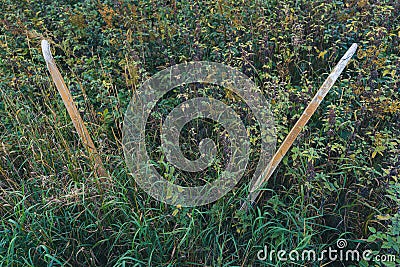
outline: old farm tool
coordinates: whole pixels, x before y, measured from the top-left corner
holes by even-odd
[[[89,157],[94,164],[94,169],[95,173],[101,182],[103,186],[107,186],[104,179],[109,177],[109,175],[105,169],[100,156],[93,142],[85,125],[75,104],[74,104],[72,96],[61,75],[51,54],[49,42],[43,39],[41,43],[42,51],[43,55],[52,78],[60,94],[71,119],[76,130],[83,144],[88,152]],[[99,186],[99,189],[102,190],[102,186]]]
[[[317,92],[312,100],[306,108],[301,116],[289,133],[279,148],[266,168],[259,177],[251,189],[246,202],[241,206],[241,210],[247,210],[249,206],[256,202],[257,198],[261,192],[260,188],[263,183],[267,182],[287,152],[290,148],[302,129],[307,123],[310,118],[318,107],[350,60],[357,49],[357,45],[355,42],[340,60],[334,69]]]

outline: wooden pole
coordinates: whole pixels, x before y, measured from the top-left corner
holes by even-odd
[[[302,129],[307,123],[310,118],[318,107],[333,85],[348,63],[356,51],[357,49],[357,45],[355,42],[348,50],[322,85],[312,100],[306,108],[301,116],[285,139],[273,157],[271,161],[267,167],[262,173],[254,185],[251,189],[248,197],[248,201],[241,206],[241,210],[247,210],[248,206],[253,204],[256,200],[261,191],[258,190],[263,183],[267,182],[287,152],[290,148]]]
[[[42,50],[43,55],[52,78],[61,96],[65,106],[70,116],[74,126],[83,144],[87,150],[90,158],[94,164],[94,169],[96,174],[101,181],[105,178],[110,177],[105,169],[100,156],[94,144],[75,104],[74,104],[72,96],[61,75],[55,63],[54,59],[51,54],[50,48],[50,44],[46,40],[42,40],[41,44]]]

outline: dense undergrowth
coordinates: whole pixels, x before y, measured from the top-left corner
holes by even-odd
[[[266,262],[257,259],[257,252],[266,245],[271,250],[321,250],[335,245],[338,238],[347,239],[348,248],[361,250],[370,249],[375,253],[396,255],[400,265],[400,188],[400,90],[400,2],[371,0],[351,1],[159,1],[150,0],[130,1],[12,1],[2,0],[0,19],[0,263],[5,266],[43,266],[47,265],[94,266],[148,265],[153,266],[296,266],[290,262]],[[159,70],[178,63],[195,60],[215,61],[234,67],[246,74],[261,88],[274,113],[278,145],[280,144],[337,61],[354,41],[360,45],[357,53],[301,134],[267,185],[258,205],[246,213],[236,212],[248,191],[245,181],[223,198],[207,206],[194,208],[173,207],[155,201],[140,189],[129,175],[124,162],[121,140],[123,116],[130,99],[139,85]],[[47,71],[40,49],[40,41],[44,38],[51,42],[56,60],[112,177],[113,188],[101,194],[90,162]],[[308,266],[396,266],[394,262],[297,261],[296,264]],[[220,97],[239,102],[229,91],[219,90]],[[166,110],[177,104],[171,95],[165,97]],[[259,137],[255,130],[252,137],[256,144]],[[251,163],[244,180],[251,176]],[[156,153],[161,167],[163,157]]]

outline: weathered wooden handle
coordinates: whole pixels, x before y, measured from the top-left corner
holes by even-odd
[[[60,73],[51,54],[50,48],[50,44],[46,40],[42,40],[41,44],[42,50],[43,55],[52,78],[61,96],[65,106],[83,144],[87,150],[91,159],[94,163],[94,168],[95,172],[99,178],[109,177],[109,176],[105,169],[101,159],[85,125],[75,104],[74,104],[72,96],[68,88],[65,83],[63,78]]]
[[[275,154],[265,170],[262,173],[254,185],[251,189],[248,198],[248,202],[243,203],[240,210],[246,210],[248,207],[248,205],[252,205],[256,200],[261,191],[258,190],[263,183],[267,182],[287,152],[290,148],[302,129],[316,110],[333,85],[348,63],[356,51],[357,49],[357,45],[355,42],[348,50],[338,63],[334,69],[325,81],[317,92],[312,100],[306,108],[301,116],[287,136]]]

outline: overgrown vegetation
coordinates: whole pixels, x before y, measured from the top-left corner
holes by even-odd
[[[400,163],[400,21],[400,2],[395,0],[305,1],[180,1],[130,0],[108,1],[20,1],[2,0],[0,19],[0,191],[0,263],[5,266],[126,266],[254,266],[295,266],[290,262],[265,262],[257,259],[257,252],[265,246],[275,250],[323,249],[335,245],[338,238],[347,239],[349,248],[360,250],[371,249],[376,253],[397,255],[397,262],[295,262],[307,266],[362,266],[399,265]],[[359,44],[359,51],[308,124],[265,188],[265,192],[257,205],[247,213],[236,212],[248,191],[245,181],[223,198],[207,206],[194,208],[172,207],[155,201],[140,189],[129,175],[124,162],[121,141],[123,116],[130,99],[138,86],[156,72],[174,64],[195,60],[215,61],[234,67],[248,75],[262,90],[274,113],[279,145],[334,65],[354,41]],[[98,191],[91,165],[48,73],[39,47],[43,37],[52,43],[56,60],[113,179],[113,190],[101,195]],[[164,96],[160,112],[169,110],[178,104],[175,95]],[[240,103],[229,91],[215,90],[220,97]],[[175,174],[163,166],[162,155],[154,154],[166,176]],[[251,138],[257,145],[257,131],[253,130]],[[251,176],[251,163],[244,180]],[[195,149],[196,143],[188,143],[189,149]],[[153,130],[148,140],[157,138]],[[149,127],[160,127],[150,122]]]

